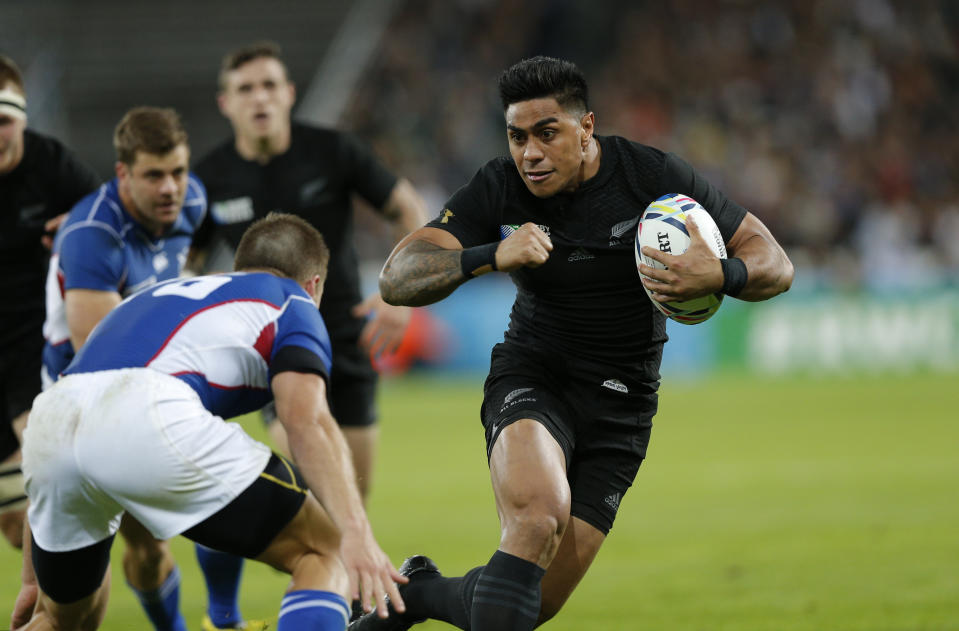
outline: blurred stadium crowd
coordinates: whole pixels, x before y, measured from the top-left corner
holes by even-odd
[[[507,150],[494,80],[502,69],[523,56],[549,54],[573,59],[588,74],[598,133],[617,134],[681,154],[734,198],[761,217],[784,244],[797,266],[798,287],[867,288],[878,292],[958,284],[959,274],[959,67],[959,4],[948,0],[783,0],[771,2],[695,0],[645,1],[592,0],[588,3],[558,0],[410,0],[397,11],[344,123],[374,144],[379,153],[427,193],[433,211],[486,160]]]

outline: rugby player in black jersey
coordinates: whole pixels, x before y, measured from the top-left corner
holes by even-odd
[[[33,399],[41,390],[41,354],[44,343],[42,329],[45,314],[44,289],[52,234],[74,203],[98,186],[99,181],[95,174],[58,141],[27,128],[26,96],[21,72],[13,60],[0,54],[0,295],[5,296],[0,309],[0,529],[9,542],[18,548],[22,546],[23,510],[26,501],[20,469],[19,435],[26,420]]]
[[[362,197],[393,226],[395,241],[421,226],[426,219],[425,204],[408,180],[394,176],[352,135],[336,130],[291,123],[290,112],[295,100],[295,89],[275,43],[260,42],[226,54],[222,65],[218,106],[233,128],[234,138],[219,145],[194,167],[206,187],[211,209],[206,222],[193,241],[197,251],[213,252],[220,243],[234,250],[249,223],[275,209],[304,217],[322,233],[332,253],[321,312],[330,332],[333,348],[333,364],[328,401],[351,448],[362,495],[368,496],[377,436],[374,402],[377,377],[371,365],[370,354],[396,350],[411,316],[409,308],[387,305],[375,294],[364,299],[360,291],[358,256],[353,243],[353,193]],[[281,447],[286,443],[279,423],[270,423],[271,434]]]
[[[384,299],[393,304],[422,305],[442,299],[470,278],[494,271],[509,272],[518,290],[504,342],[494,347],[481,411],[492,483],[501,524],[500,546],[487,563],[458,578],[443,578],[430,558],[411,556],[400,570],[412,580],[400,589],[408,611],[384,620],[368,614],[350,625],[352,631],[401,630],[430,617],[473,631],[529,630],[556,615],[586,572],[612,526],[618,508],[645,455],[657,402],[660,361],[665,340],[665,317],[654,308],[640,284],[632,250],[638,217],[649,203],[665,193],[684,193],[699,201],[714,218],[725,239],[730,258],[724,262],[713,256],[696,226],[690,224],[691,245],[681,257],[650,250],[643,252],[668,266],[667,272],[639,266],[660,301],[687,300],[720,291],[751,302],[770,298],[790,288],[794,270],[783,250],[761,221],[721,193],[679,157],[616,136],[596,136],[584,78],[574,64],[540,56],[506,69],[499,82],[511,158],[493,159],[448,201],[441,215],[400,242],[381,271],[380,288]]]

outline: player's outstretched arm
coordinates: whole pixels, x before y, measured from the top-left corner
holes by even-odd
[[[349,577],[351,597],[365,603],[375,602],[380,615],[385,617],[387,611],[383,595],[388,594],[396,611],[403,612],[404,606],[395,582],[405,583],[407,579],[398,573],[374,538],[355,479],[355,475],[348,446],[327,405],[324,380],[319,375],[285,371],[274,376],[271,382],[278,417],[287,433],[291,454],[310,490],[329,515],[341,534],[340,552]]]
[[[381,295],[386,302],[397,305],[420,306],[439,301],[469,279],[493,271],[509,272],[522,267],[537,267],[545,263],[553,246],[548,236],[534,224],[526,223],[503,241],[464,249],[458,239],[450,233],[437,228],[423,227],[404,238],[396,247],[381,271],[379,281]]]
[[[773,297],[788,290],[793,282],[794,268],[785,252],[765,225],[752,213],[747,212],[739,227],[727,244],[728,257],[741,259],[746,268],[746,282],[740,291],[731,295],[746,301],[762,301]]]

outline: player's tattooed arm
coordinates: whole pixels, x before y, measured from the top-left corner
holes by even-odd
[[[436,302],[446,297],[468,279],[463,273],[461,265],[462,248],[450,249],[423,239],[408,239],[398,245],[380,273],[379,284],[381,295],[386,302],[396,305],[421,306]]]

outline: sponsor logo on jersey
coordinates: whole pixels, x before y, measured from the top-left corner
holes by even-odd
[[[518,224],[504,224],[500,226],[500,231],[501,239],[505,239],[514,233],[521,226]],[[549,226],[537,224],[537,227],[548,236],[550,236],[550,230]]]
[[[617,492],[608,496],[603,501],[615,511],[617,511],[620,505],[622,497],[622,493]]]
[[[611,236],[610,234],[609,246],[621,245],[625,242],[629,242],[629,239],[625,239],[626,235],[639,223],[639,215],[637,217],[624,221],[618,223],[611,227]]]
[[[164,270],[169,267],[170,263],[169,259],[166,253],[161,251],[153,257],[152,264],[155,272],[159,274]]]
[[[249,197],[241,197],[228,200],[220,201],[213,203],[211,207],[211,212],[213,216],[219,223],[226,224],[230,224],[251,221],[254,217],[254,208],[252,199]]]
[[[627,393],[629,392],[628,387],[619,380],[617,379],[608,379],[601,385],[604,387],[618,392]]]
[[[440,223],[444,224],[448,223],[450,218],[454,216],[454,212],[448,209],[444,209]]]
[[[327,177],[319,177],[303,185],[300,189],[299,193],[301,204],[305,205],[316,204],[326,201],[332,197],[332,193],[325,191],[328,181]]]
[[[30,223],[41,218],[41,216],[46,207],[43,203],[22,207],[19,211],[19,219],[22,224]]]
[[[579,247],[570,254],[567,260],[569,263],[593,260],[597,257],[581,246]]]

